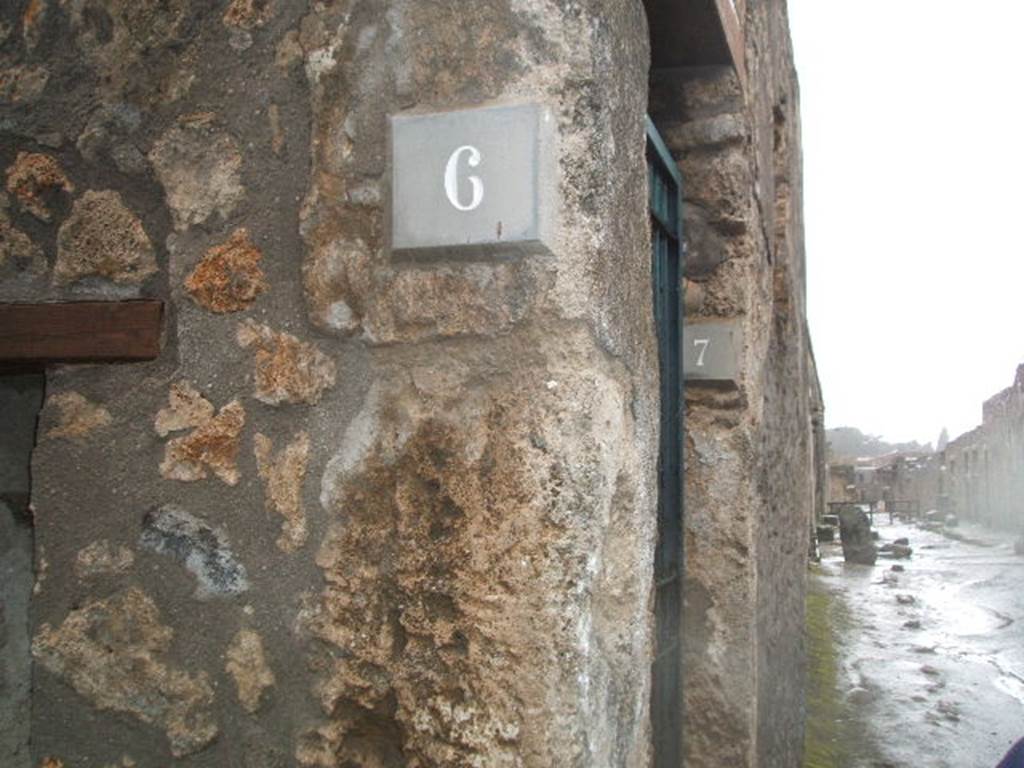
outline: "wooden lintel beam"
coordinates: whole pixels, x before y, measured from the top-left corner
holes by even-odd
[[[740,13],[746,4],[740,0],[643,0],[648,17],[651,42],[651,69],[667,69],[687,67],[732,66],[743,85],[746,76],[744,36]]]
[[[729,51],[732,65],[744,89],[746,85],[745,44],[742,24],[738,15],[736,4],[730,0],[716,0],[718,14]]]
[[[0,304],[0,364],[6,368],[23,367],[53,363],[122,362],[151,360],[159,356],[163,302],[154,300],[127,301]]]

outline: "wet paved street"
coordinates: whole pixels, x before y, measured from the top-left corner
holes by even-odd
[[[965,525],[953,530],[963,541],[903,524],[891,525],[881,515],[875,518],[883,543],[905,536],[915,551],[909,561],[880,558],[875,566],[845,565],[839,544],[822,546],[822,562],[810,579],[809,621],[828,623],[829,639],[810,637],[812,690],[818,686],[818,696],[809,698],[809,731],[818,738],[817,758],[806,765],[840,768],[926,766],[930,768],[994,768],[1010,745],[1024,735],[1024,558],[1014,555],[1010,539],[978,527]],[[822,685],[836,690],[833,699],[821,693]],[[893,564],[903,565],[903,572],[892,571]]]

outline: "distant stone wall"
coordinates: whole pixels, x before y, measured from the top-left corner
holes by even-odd
[[[684,638],[685,749],[687,766],[793,766],[801,761],[804,693],[803,602],[810,527],[825,503],[823,408],[805,317],[805,282],[798,91],[784,2],[748,3],[743,21],[746,44],[745,83],[731,69],[653,71],[651,115],[677,159],[683,176],[686,237],[686,322],[725,321],[734,323],[743,338],[739,380],[734,388],[687,383]]]
[[[966,519],[974,520],[1016,533],[1024,527],[1024,417],[1024,364],[1017,368],[1014,383],[983,403],[983,423],[975,429],[958,437],[947,445],[944,455],[943,492],[947,496],[950,510]]]

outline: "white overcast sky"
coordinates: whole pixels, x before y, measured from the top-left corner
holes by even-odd
[[[981,401],[1012,383],[1017,363],[1024,362],[1024,194],[1024,55],[1020,42],[1024,13],[1022,0],[788,0],[801,91],[809,319],[825,399],[827,426],[853,426],[891,440],[935,441],[943,424],[954,437],[981,422]]]

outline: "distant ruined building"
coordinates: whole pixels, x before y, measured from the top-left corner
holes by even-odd
[[[803,728],[803,611],[809,533],[826,495],[823,405],[806,318],[799,101],[784,0],[10,0],[0,5],[0,567],[0,763],[6,768],[129,766],[381,768],[789,768],[800,763]]]
[[[949,442],[943,455],[944,471],[937,482],[940,492],[952,513],[998,528],[1019,533],[1024,527],[1024,363],[1017,368],[1014,383],[983,403],[983,424]]]

